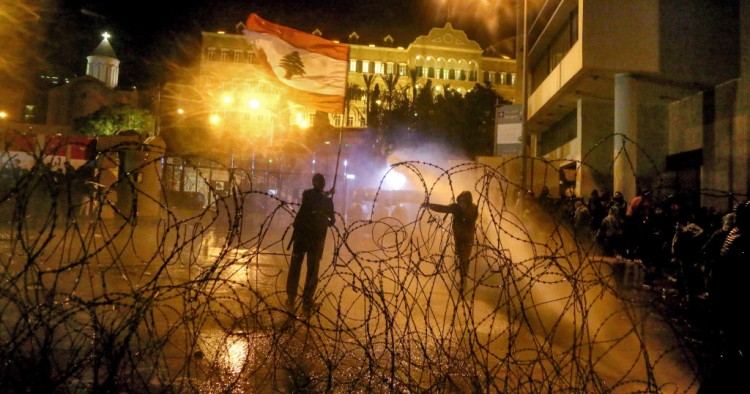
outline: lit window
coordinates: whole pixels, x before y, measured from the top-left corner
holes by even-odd
[[[369,67],[370,66],[370,62],[366,61],[363,61],[362,64],[362,71],[363,73],[367,73],[370,72]]]
[[[209,61],[213,61],[216,60],[216,48],[208,48],[207,51],[207,58]]]
[[[386,63],[386,73],[390,75],[392,75],[394,72],[394,63],[390,62]]]
[[[349,67],[349,71],[352,72],[356,72],[357,70],[357,60],[355,59],[351,59],[350,62]]]
[[[234,62],[238,63],[242,62],[242,58],[243,52],[239,50],[236,50],[234,53]]]
[[[256,59],[255,52],[253,51],[247,51],[247,63],[252,64],[256,63]]]
[[[401,76],[405,76],[406,74],[406,64],[402,63],[401,62],[398,66],[398,75]]]
[[[499,83],[504,85],[507,84],[507,74],[505,73],[500,73],[499,76]]]
[[[516,84],[516,74],[514,73],[510,73],[510,85],[515,86]]]
[[[384,72],[383,64],[382,62],[376,61],[374,64],[374,73],[379,74],[383,74]]]
[[[220,61],[223,62],[228,62],[229,60],[229,52],[231,52],[227,49],[221,49],[221,56]]]
[[[489,82],[492,83],[496,83],[496,73],[494,72],[489,72]]]

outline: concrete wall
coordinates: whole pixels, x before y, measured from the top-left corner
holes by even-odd
[[[633,72],[637,71],[656,72],[659,68],[659,35],[659,18],[657,0],[609,0],[587,1],[579,0],[579,6],[584,12],[578,14],[583,16],[582,30],[583,54],[583,61],[584,67],[589,68],[609,70],[620,72]]]
[[[739,32],[738,1],[722,0],[659,0],[659,36],[661,44],[659,51],[659,74],[668,79],[708,85],[716,85],[739,76]]]
[[[578,139],[580,146],[582,166],[578,174],[576,195],[589,197],[591,190],[596,189],[600,192],[605,189],[612,191],[612,154],[614,147],[614,143],[611,137],[614,129],[614,114],[612,101],[586,98],[578,101]]]
[[[638,124],[639,142],[638,140],[639,150],[636,161],[636,173],[637,185],[643,188],[654,189],[658,188],[662,183],[661,175],[665,168],[667,149],[669,137],[669,125],[668,106],[664,105],[640,105],[638,111],[639,111],[637,120]]]
[[[723,210],[728,209],[729,205],[727,193],[744,194],[748,193],[748,159],[750,151],[748,147],[748,109],[740,105],[742,94],[746,95],[747,81],[735,80],[718,86],[714,89],[703,92],[674,103],[669,108],[670,125],[669,130],[669,155],[702,148],[703,162],[701,174],[701,187],[704,191],[701,204]]]

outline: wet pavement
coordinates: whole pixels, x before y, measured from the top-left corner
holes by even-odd
[[[537,260],[552,261],[511,246],[514,265],[506,253],[487,248],[472,271],[473,287],[463,298],[456,296],[455,277],[438,231],[423,244],[414,244],[413,237],[383,222],[372,223],[346,235],[334,234],[328,239],[318,294],[318,311],[310,317],[290,315],[283,307],[288,253],[283,236],[289,221],[275,223],[271,232],[255,226],[244,229],[196,220],[144,220],[135,225],[121,221],[87,222],[76,226],[29,233],[22,242],[7,235],[0,243],[6,286],[20,295],[16,302],[3,299],[4,340],[14,343],[8,321],[25,320],[29,330],[36,329],[28,315],[58,323],[42,336],[63,344],[55,351],[71,354],[71,363],[58,363],[56,368],[76,378],[67,380],[67,388],[110,387],[151,390],[167,387],[199,392],[285,392],[303,389],[346,391],[356,388],[371,392],[413,391],[418,387],[438,387],[437,391],[492,391],[500,387],[516,392],[536,392],[545,387],[585,387],[598,392],[620,386],[629,389],[650,385],[639,381],[643,371],[626,367],[629,359],[641,359],[637,339],[629,333],[629,324],[660,338],[642,339],[659,358],[652,371],[663,381],[678,380],[676,392],[694,392],[697,378],[684,371],[702,372],[713,356],[704,300],[684,303],[669,280],[646,286],[615,280],[617,291],[607,290],[606,269],[540,265]],[[598,381],[578,381],[573,371],[587,367],[595,359]],[[531,376],[535,378],[497,382],[493,376]],[[32,355],[43,350],[20,340],[17,346],[30,347]],[[126,380],[116,370],[139,372]],[[90,361],[91,354],[103,355],[102,363]],[[594,330],[595,334],[581,335],[579,329]],[[590,301],[576,301],[583,295],[595,297]],[[49,309],[37,312],[37,305],[49,305]]]

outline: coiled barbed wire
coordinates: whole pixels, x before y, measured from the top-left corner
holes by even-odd
[[[233,169],[228,191],[217,190],[207,175],[195,169],[209,196],[207,205],[192,210],[176,206],[167,189],[150,190],[128,173],[110,185],[98,184],[91,215],[82,215],[77,185],[50,170],[40,155],[29,172],[6,166],[12,178],[0,195],[2,214],[0,325],[0,387],[9,391],[56,392],[480,392],[695,392],[700,380],[700,362],[682,336],[643,293],[621,288],[593,242],[578,238],[565,219],[549,211],[517,208],[515,200],[522,186],[502,171],[519,158],[511,158],[496,167],[470,161],[445,168],[423,161],[403,161],[390,166],[404,174],[424,201],[448,202],[463,189],[473,191],[480,212],[466,290],[460,294],[449,218],[414,205],[399,215],[383,213],[383,181],[368,202],[368,215],[358,218],[338,211],[336,224],[329,233],[316,295],[317,313],[301,319],[284,309],[290,228],[298,204],[254,187],[252,176]],[[115,145],[99,157],[127,150],[149,151],[153,146]],[[163,157],[157,153],[143,162],[138,171],[149,171],[159,166]],[[147,217],[138,213],[148,203],[158,205],[158,215]],[[541,162],[556,176],[555,162]]]

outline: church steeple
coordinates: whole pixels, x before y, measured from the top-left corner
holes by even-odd
[[[106,32],[102,34],[103,39],[99,44],[87,58],[87,64],[86,75],[90,76],[99,80],[105,84],[108,88],[114,88],[118,85],[119,69],[119,65],[120,61],[116,58],[116,54],[108,40],[109,34]]]

